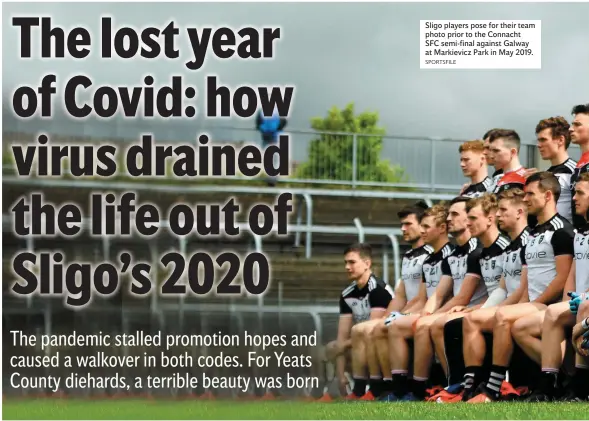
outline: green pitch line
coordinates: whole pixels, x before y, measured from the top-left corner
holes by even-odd
[[[462,419],[466,420],[487,419],[555,419],[586,420],[589,412],[589,403],[568,403],[534,404],[516,402],[472,405],[468,404],[405,403],[345,402],[324,403],[302,402],[278,402],[188,401],[127,400],[73,400],[41,399],[39,400],[5,400],[3,404],[3,419],[64,419],[80,420],[87,419],[122,420],[145,419],[220,419],[272,419],[276,420],[287,419],[313,420],[320,419],[331,420],[356,419]]]

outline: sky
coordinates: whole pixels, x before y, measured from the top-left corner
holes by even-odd
[[[167,3],[21,4],[3,4],[3,73],[4,117],[12,90],[20,84],[36,85],[44,73],[55,72],[61,79],[77,73],[89,74],[96,84],[139,83],[147,72],[161,82],[173,74],[184,76],[200,89],[204,89],[205,74],[215,73],[227,85],[251,84],[296,85],[289,124],[290,129],[308,129],[312,117],[326,114],[328,108],[354,102],[357,110],[377,110],[388,134],[464,139],[479,137],[490,127],[507,127],[517,129],[524,139],[534,140],[534,125],[541,119],[553,115],[565,115],[568,119],[573,104],[589,102],[589,62],[587,26],[589,3],[493,3],[453,3],[323,4]],[[542,70],[419,70],[419,23],[420,19],[537,19],[542,21]],[[190,54],[184,28],[205,26],[240,27],[246,25],[281,27],[282,37],[275,45],[275,58],[269,61],[207,60],[202,69],[190,72],[183,64]],[[140,27],[151,25],[163,27],[173,19],[181,29],[180,42],[181,59],[117,62],[100,59],[98,45],[100,15],[112,15],[116,24]],[[16,15],[51,15],[54,23],[69,27],[82,24],[92,32],[94,48],[90,57],[84,60],[52,59],[19,59],[19,30],[11,25],[11,17]],[[223,121],[220,125],[253,127],[252,121]]]

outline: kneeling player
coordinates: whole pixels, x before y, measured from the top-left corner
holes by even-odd
[[[349,278],[354,281],[344,289],[340,297],[340,315],[337,340],[327,345],[328,352],[327,359],[336,361],[336,374],[342,390],[348,383],[345,373],[346,358],[345,354],[353,344],[350,337],[354,324],[369,320],[381,319],[384,315],[387,308],[393,297],[384,282],[376,278],[371,269],[372,263],[372,251],[370,245],[362,242],[348,247],[344,254],[346,270]],[[357,397],[365,394],[366,382],[365,365],[361,362],[366,360],[363,355],[357,356],[352,353],[352,368],[354,379],[354,393]]]
[[[486,351],[485,340],[483,333],[489,333],[493,331],[495,316],[498,307],[519,303],[524,289],[520,283],[520,276],[522,271],[521,250],[526,245],[530,231],[527,227],[527,208],[524,202],[524,192],[516,188],[501,192],[498,198],[497,219],[498,227],[509,236],[511,241],[501,256],[501,266],[502,274],[499,287],[492,292],[483,307],[465,315],[463,322],[463,351],[465,367],[463,401],[469,400],[483,380],[483,365]]]

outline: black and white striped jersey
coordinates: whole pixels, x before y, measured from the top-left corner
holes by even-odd
[[[422,282],[422,276],[423,272],[422,267],[425,260],[430,256],[433,251],[432,247],[428,245],[425,245],[417,248],[408,250],[404,255],[402,261],[401,278],[404,284],[407,301],[411,300],[417,296]]]
[[[500,280],[503,273],[503,255],[510,243],[509,238],[501,234],[500,233],[496,240],[488,247],[482,250],[480,258],[480,265],[482,277],[486,288],[487,295],[490,295],[499,285]]]
[[[570,222],[572,222],[573,208],[572,209],[571,178],[578,163],[569,157],[567,160],[560,164],[552,166],[546,170],[552,173],[558,178],[561,189],[560,196],[557,203],[557,212]]]
[[[480,258],[483,247],[479,240],[475,238],[471,238],[470,240],[461,246],[456,246],[453,252],[443,264],[442,269],[443,274],[451,276],[453,280],[453,292],[454,296],[458,295],[466,275],[471,275],[478,278],[478,285],[470,301],[469,306],[476,305],[482,302],[486,297],[486,289],[484,284],[481,280],[482,275],[480,265]]]
[[[489,191],[493,182],[490,177],[485,177],[485,179],[479,183],[471,184],[463,191],[462,196],[464,196],[473,198],[481,196]]]
[[[366,284],[360,289],[356,281],[352,282],[347,288],[343,290],[340,299],[340,314],[351,314],[355,323],[369,320],[371,310],[379,308],[385,311],[392,299],[392,295],[390,291],[390,287],[383,281],[376,278],[373,273]]]
[[[503,254],[503,265],[502,270],[508,297],[519,288],[521,281],[522,260],[521,259],[522,251],[526,245],[531,231],[530,228],[526,227],[517,238],[514,239],[505,250]]]
[[[522,265],[527,265],[528,279],[528,288],[529,302],[533,301],[539,297],[554,279],[556,275],[556,268],[555,257],[562,255],[569,255],[573,256],[574,250],[574,238],[575,234],[574,229],[571,223],[560,215],[557,214],[545,223],[536,225],[531,232],[526,245],[522,250]]]
[[[574,249],[575,271],[576,276],[575,279],[575,291],[579,293],[587,292],[589,289],[589,224],[585,224],[584,226],[577,230],[574,240]]]
[[[450,243],[447,243],[437,252],[431,254],[423,263],[423,275],[422,279],[426,286],[428,299],[433,295],[442,277],[442,266],[445,261],[446,263],[448,258],[456,247]]]

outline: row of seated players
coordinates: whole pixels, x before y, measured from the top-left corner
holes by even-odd
[[[585,218],[589,209],[589,173],[583,173],[578,180],[573,198],[576,214],[583,217],[585,224],[578,230],[565,218],[558,214],[556,206],[562,190],[556,175],[546,171],[533,173],[526,179],[524,189],[510,188],[498,194],[487,193],[475,198],[457,197],[448,205],[438,204],[429,208],[421,202],[399,212],[404,238],[413,248],[403,256],[402,278],[394,292],[371,272],[371,247],[365,243],[352,246],[344,252],[347,274],[354,281],[341,294],[338,339],[327,346],[328,359],[334,361],[339,382],[343,388],[348,382],[345,371],[350,362],[354,389],[345,398],[368,400],[418,400],[486,402],[522,395],[529,401],[564,400],[589,400],[589,224]],[[447,378],[447,388],[431,389],[430,370],[436,357]],[[574,375],[565,370],[566,344],[575,350]],[[527,226],[530,214],[537,222],[534,227]],[[505,381],[509,370],[510,382]]]
[[[461,171],[470,179],[448,209],[438,205],[425,211],[418,206],[400,213],[405,240],[413,247],[403,258],[402,277],[396,292],[382,286],[370,270],[370,249],[360,245],[346,253],[347,274],[356,281],[343,291],[340,301],[341,312],[338,339],[328,345],[328,356],[337,363],[337,374],[342,388],[348,381],[344,375],[346,356],[351,354],[354,390],[348,398],[398,400],[424,399],[432,362],[436,357],[448,379],[449,386],[431,398],[438,401],[469,400],[486,401],[499,399],[502,390],[512,395],[521,393],[513,389],[512,384],[542,385],[528,398],[536,400],[575,396],[584,400],[589,393],[580,379],[589,377],[589,364],[580,357],[586,350],[578,350],[575,375],[566,393],[562,393],[561,369],[564,351],[564,337],[571,337],[571,327],[578,319],[589,316],[586,303],[575,313],[589,286],[585,264],[588,252],[586,190],[576,188],[589,170],[589,104],[573,107],[571,125],[562,116],[543,119],[536,126],[537,145],[541,156],[551,164],[546,173],[523,168],[519,160],[520,138],[514,130],[492,129],[485,134],[482,141],[466,142],[459,147]],[[579,146],[583,155],[577,163],[567,153],[571,142]],[[530,375],[530,360],[540,366],[543,380],[539,383]],[[580,333],[586,325],[580,323],[572,336],[578,341],[586,340]],[[488,164],[496,168],[491,178],[487,175]],[[448,233],[454,238],[456,245],[449,244]],[[408,381],[412,356],[412,383]],[[369,374],[370,390],[364,393]],[[504,381],[509,373],[511,384]],[[409,346],[412,342],[414,351],[411,355]]]

